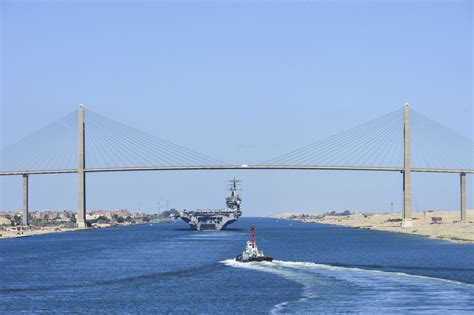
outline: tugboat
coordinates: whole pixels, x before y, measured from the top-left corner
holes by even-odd
[[[273,259],[272,257],[264,255],[263,251],[259,251],[256,245],[255,238],[255,229],[253,224],[252,223],[251,230],[251,240],[247,241],[247,245],[245,251],[241,252],[243,253],[239,255],[235,258],[236,261],[243,262],[251,262],[255,261],[258,262],[267,261],[271,262]]]

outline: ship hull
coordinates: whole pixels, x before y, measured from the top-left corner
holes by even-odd
[[[189,224],[192,230],[203,231],[207,231],[211,230],[218,231],[226,229],[227,226],[235,222],[239,219],[241,215],[241,211],[230,211],[228,212],[215,212],[201,213],[191,212],[181,213],[180,218],[185,222]]]
[[[273,260],[273,258],[269,256],[268,256],[250,257],[246,259],[243,258],[242,255],[240,255],[236,257],[235,260],[241,262],[264,262],[264,261],[268,262],[272,262]]]
[[[182,220],[189,224],[192,230],[202,231],[203,230],[212,230],[219,231],[224,229],[229,225],[237,221],[242,214],[240,207],[241,203],[241,199],[238,193],[237,194],[239,180],[234,178],[231,182],[229,190],[232,194],[226,198],[226,208],[220,209],[202,209],[191,211],[184,210],[178,215]]]

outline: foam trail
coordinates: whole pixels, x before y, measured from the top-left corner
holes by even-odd
[[[380,274],[391,277],[396,276],[412,278],[424,279],[432,281],[437,281],[444,282],[457,285],[462,285],[474,288],[474,285],[458,281],[440,278],[426,276],[416,275],[400,272],[390,272],[378,270],[370,269],[366,269],[351,267],[345,267],[335,266],[324,264],[319,264],[308,262],[299,262],[283,261],[275,260],[274,263],[278,265],[285,266],[292,268],[322,269],[333,270],[335,271],[340,270],[351,270],[355,272],[368,273],[373,273]]]
[[[301,297],[295,301],[285,301],[274,306],[272,313],[290,312],[294,313],[329,312],[363,312],[376,313],[385,312],[392,313],[396,310],[401,312],[434,313],[441,313],[448,309],[460,313],[468,312],[474,308],[474,285],[456,281],[432,277],[415,275],[404,273],[335,266],[308,262],[286,261],[275,260],[271,262],[255,263],[241,263],[234,260],[226,260],[221,262],[232,267],[265,272],[274,274],[302,284],[303,290]]]
[[[364,269],[352,267],[343,267],[324,264],[319,264],[310,262],[288,261],[275,260],[272,262],[246,263],[237,262],[233,259],[229,259],[220,262],[229,266],[243,268],[265,271],[270,271],[268,268],[280,266],[296,269],[312,269],[316,270],[347,271],[351,271],[365,273],[371,273],[384,275],[390,277],[397,276],[410,278],[425,279],[427,280],[444,282],[457,285],[461,285],[474,288],[474,285],[458,281],[440,278],[410,274],[399,272],[391,272],[369,269]]]

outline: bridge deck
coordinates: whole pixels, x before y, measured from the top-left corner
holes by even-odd
[[[394,172],[402,172],[404,167],[365,167],[343,166],[326,166],[310,165],[306,166],[300,165],[243,165],[227,165],[181,166],[153,166],[131,167],[94,168],[88,168],[84,171],[88,173],[107,172],[142,171],[183,171],[206,170],[327,170],[350,171],[371,171]],[[30,175],[43,174],[58,174],[77,173],[77,169],[59,169],[57,170],[30,170],[8,171],[0,172],[0,176],[5,176],[22,175],[26,174]],[[412,173],[413,172],[446,173],[457,173],[474,174],[474,170],[468,169],[441,169],[419,168],[411,168]]]

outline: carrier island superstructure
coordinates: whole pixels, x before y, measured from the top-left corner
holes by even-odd
[[[214,209],[200,209],[191,211],[183,210],[180,214],[180,218],[191,226],[191,229],[200,231],[201,230],[220,230],[225,229],[228,225],[237,221],[243,213],[240,207],[241,203],[241,199],[238,192],[240,181],[234,178],[228,182],[230,182],[229,188],[230,196],[226,198],[226,208],[213,210]]]

